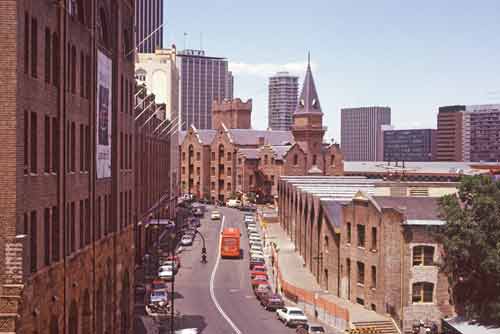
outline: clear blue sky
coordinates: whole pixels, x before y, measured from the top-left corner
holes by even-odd
[[[253,124],[254,128],[265,128],[267,124],[267,78],[270,72],[284,68],[304,75],[308,49],[311,53],[313,70],[325,118],[324,123],[329,128],[328,136],[340,141],[340,108],[373,105],[389,105],[392,109],[392,124],[398,128],[423,127],[436,127],[437,106],[451,104],[500,103],[500,0],[432,0],[410,1],[381,0],[377,1],[298,0],[165,0],[166,36],[167,45],[175,43],[180,50],[184,47],[184,32],[188,33],[187,48],[200,48],[200,33],[203,33],[203,47],[209,55],[227,57],[235,73],[235,96],[254,99]]]

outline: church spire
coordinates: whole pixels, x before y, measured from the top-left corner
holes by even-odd
[[[308,51],[308,63],[303,85],[297,108],[295,113],[322,113],[321,108],[312,73],[310,63],[310,54]]]

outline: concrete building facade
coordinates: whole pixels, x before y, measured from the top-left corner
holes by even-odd
[[[463,112],[462,155],[464,161],[474,161],[479,162],[484,161],[486,162],[491,161],[496,162],[500,161],[500,105],[474,105],[466,106],[466,110]]]
[[[382,126],[391,124],[391,109],[388,107],[376,107],[346,108],[341,109],[341,145],[346,161],[383,161],[383,137]]]
[[[437,123],[436,148],[436,161],[463,161],[462,147],[463,125],[463,112],[467,108],[463,105],[457,105],[453,106],[444,106],[439,108]]]
[[[177,66],[179,71],[180,81],[179,103],[180,109],[180,128],[185,132],[192,124],[198,129],[210,129],[212,125],[212,112],[211,110],[213,101],[221,101],[228,97],[229,91],[227,82],[228,80],[228,61],[224,58],[206,56],[204,50],[185,50],[177,52]]]
[[[293,115],[298,103],[298,77],[294,76],[287,72],[278,72],[277,74],[269,78],[268,89],[268,128],[275,130],[283,130],[287,131],[291,130],[293,123]]]
[[[134,16],[134,1],[97,0],[62,2],[56,1],[5,0],[0,3],[0,44],[5,53],[0,62],[3,73],[0,79],[4,90],[0,97],[2,116],[0,135],[3,147],[0,151],[0,222],[0,333],[131,333],[135,274],[134,226],[142,212],[137,209],[135,152],[136,147],[134,58],[126,53],[133,48]],[[167,163],[167,156],[163,153],[152,155],[147,168]],[[158,152],[168,152],[169,143],[157,145]],[[151,176],[152,183],[164,184]]]
[[[136,26],[135,38],[138,52],[143,53],[154,53],[157,48],[163,48],[163,29],[162,25],[164,22],[164,0],[135,0],[135,28]]]
[[[407,130],[387,130],[383,131],[383,151],[384,161],[432,161],[435,156],[435,142],[436,130],[432,129],[411,129]]]

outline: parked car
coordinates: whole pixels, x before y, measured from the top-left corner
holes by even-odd
[[[182,236],[181,241],[180,240],[181,245],[186,246],[192,245],[193,241],[193,236],[188,234],[186,234]]]
[[[151,286],[151,290],[167,290],[167,286],[164,281],[155,279],[155,280],[152,281]]]
[[[258,241],[254,240],[250,240],[249,242],[249,246],[251,247],[253,246],[257,246],[262,248],[262,244],[260,240]]]
[[[256,206],[252,204],[247,204],[243,205],[239,208],[241,211],[252,212],[256,211]]]
[[[168,302],[168,295],[166,290],[154,290],[151,292],[150,299],[150,303],[154,304],[157,303],[162,303],[167,304]]]
[[[252,277],[256,275],[263,274],[267,274],[267,270],[265,265],[257,265],[256,264],[250,273],[251,278]]]
[[[258,233],[258,229],[257,226],[253,225],[251,225],[247,227],[247,230],[250,235],[251,232],[255,232]]]
[[[215,210],[211,212],[211,220],[221,220],[221,215],[220,211],[216,210]]]
[[[202,208],[200,207],[194,207],[192,210],[193,215],[196,217],[202,217],[204,216],[204,212]]]
[[[158,277],[163,280],[166,281],[170,281],[173,279],[174,275],[174,268],[171,266],[162,266],[158,272]]]
[[[249,235],[249,242],[261,242],[261,237],[258,235],[252,234],[254,235]]]
[[[255,251],[262,251],[262,246],[259,244],[257,244],[253,243],[255,244],[250,244],[250,251],[254,250]]]
[[[278,309],[276,313],[279,320],[283,322],[286,326],[290,327],[293,326],[304,325],[308,323],[308,320],[304,313],[300,308],[294,307],[283,307],[285,308]]]
[[[263,284],[268,284],[268,279],[267,275],[257,275],[251,279],[251,284],[252,288],[256,288],[258,285]]]
[[[245,224],[247,224],[255,222],[255,218],[253,214],[245,214],[244,219]]]
[[[237,208],[241,207],[242,203],[240,200],[236,199],[231,199],[227,201],[226,206],[232,208]]]
[[[162,266],[171,266],[173,268],[174,272],[175,275],[177,273],[179,268],[176,262],[172,260],[165,260],[167,261],[163,261]]]
[[[196,218],[191,218],[189,221],[189,225],[192,227],[196,228],[201,227],[201,223],[200,219]]]
[[[285,307],[284,301],[280,294],[272,293],[268,293],[263,295],[262,294],[260,301],[266,310],[272,310],[274,311],[279,309]]]
[[[297,327],[296,332],[298,334],[319,334],[326,333],[326,332],[325,328],[321,325],[317,324],[305,324]]]
[[[269,284],[265,283],[266,284],[260,284],[255,287],[254,292],[258,300],[260,300],[260,299],[264,294],[272,292],[271,288]]]
[[[265,258],[264,252],[255,250],[251,250],[249,251],[250,257],[260,257]]]
[[[260,265],[264,265],[265,263],[265,259],[262,257],[251,257],[250,260],[249,266],[250,270],[253,270],[254,266]]]
[[[174,262],[178,269],[179,268],[181,267],[181,262],[180,257],[176,256],[169,256],[167,259],[167,261],[174,261]]]

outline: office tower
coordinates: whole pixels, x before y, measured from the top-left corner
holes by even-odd
[[[466,110],[463,113],[463,122],[462,145],[463,160],[477,162],[483,161],[494,162],[500,161],[500,104],[494,105],[474,105],[466,106]]]
[[[231,71],[228,71],[226,82],[226,90],[225,97],[230,100],[232,100],[234,97],[234,77]]]
[[[154,53],[156,48],[163,48],[163,27],[159,28],[164,22],[163,10],[164,6],[163,0],[136,0],[135,5],[135,16],[136,38],[136,44],[139,53]]]
[[[228,63],[226,58],[206,56],[204,50],[184,50],[177,53],[177,66],[179,71],[180,81],[180,91],[179,95],[180,101],[181,129],[185,130],[193,125],[198,129],[210,129],[212,126],[212,104],[214,100],[220,101],[228,97],[227,95]]]
[[[433,160],[435,144],[435,136],[436,130],[432,129],[411,129],[407,130],[389,130],[383,131],[384,161],[431,161]]]
[[[291,130],[293,122],[293,113],[297,107],[298,85],[298,77],[291,75],[287,72],[278,72],[277,74],[269,78],[268,97],[268,127],[273,130]]]
[[[465,105],[455,105],[453,106],[444,106],[439,108],[437,123],[436,150],[436,161],[463,161],[462,146],[463,111],[467,110]]]
[[[341,109],[341,147],[346,161],[381,161],[383,158],[383,147],[382,126],[391,124],[391,109],[387,107],[374,106],[372,107],[348,108]]]

